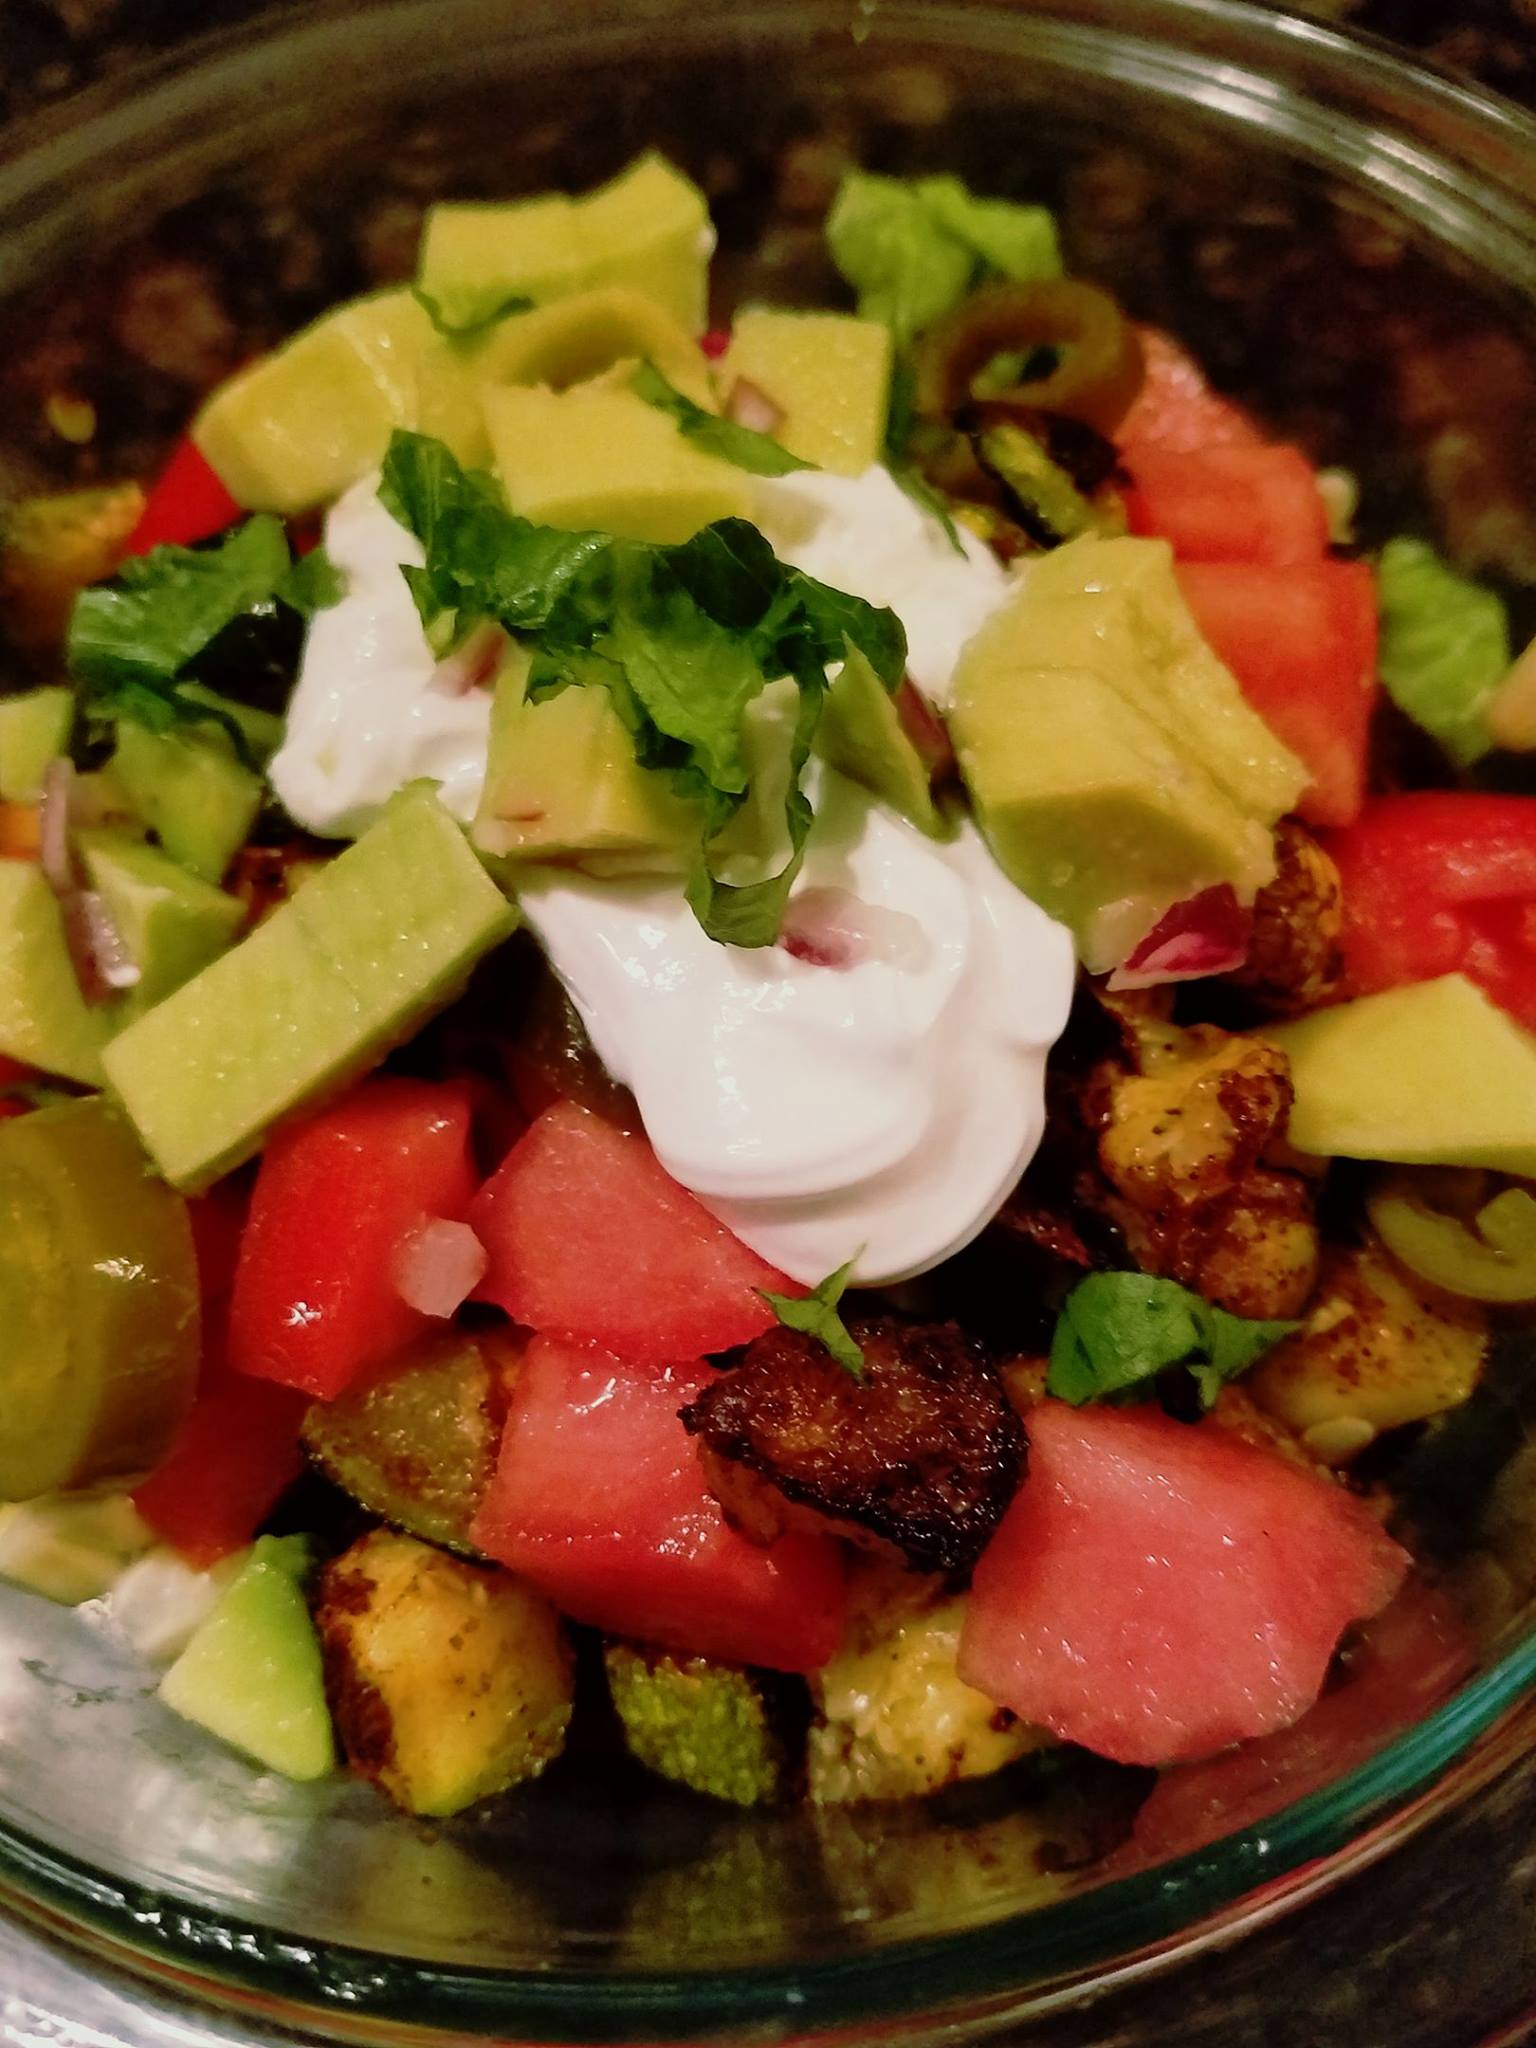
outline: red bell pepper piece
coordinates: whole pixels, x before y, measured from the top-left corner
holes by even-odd
[[[235,500],[189,436],[184,436],[177,444],[159,478],[151,488],[143,511],[123,550],[126,556],[142,555],[161,544],[188,545],[218,534],[244,516],[244,509]]]
[[[230,1360],[237,1370],[331,1400],[371,1366],[379,1365],[430,1326],[430,1319],[404,1302],[396,1287],[396,1261],[411,1231],[430,1218],[462,1219],[476,1184],[470,1147],[472,1102],[468,1085],[382,1076],[364,1082],[329,1108],[272,1136],[262,1157],[235,1276],[230,1338]]]
[[[191,1563],[203,1569],[250,1543],[285,1489],[299,1476],[305,1465],[298,1432],[310,1401],[297,1391],[237,1374],[218,1359],[216,1343],[196,1398],[165,1459],[133,1494],[134,1505],[151,1528]]]

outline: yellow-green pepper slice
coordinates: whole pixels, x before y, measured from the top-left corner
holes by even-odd
[[[1407,1176],[1392,1176],[1375,1189],[1366,1202],[1371,1221],[1386,1248],[1412,1273],[1447,1292],[1476,1301],[1510,1304],[1536,1302],[1536,1198],[1522,1188],[1508,1187],[1464,1218],[1429,1205],[1424,1196],[1431,1190]]]
[[[27,1500],[44,1493],[143,1474],[163,1456],[193,1397],[201,1349],[199,1286],[186,1200],[154,1177],[125,1121],[99,1096],[47,1107],[0,1123],[0,1500]]]
[[[1142,385],[1143,353],[1135,330],[1111,295],[1079,280],[1057,279],[991,285],[973,293],[921,340],[915,364],[915,400],[918,413],[929,419],[952,419],[979,398],[992,410],[1026,416],[1043,412],[1079,419],[1107,434],[1119,423]],[[1045,346],[1061,351],[1049,373],[998,389],[977,390],[975,381],[1002,356]]]

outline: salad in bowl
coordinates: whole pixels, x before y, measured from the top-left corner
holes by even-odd
[[[973,1780],[1096,1788],[1095,1852],[1133,1865],[1309,1787],[1449,1695],[1526,1593],[1504,1566],[1445,1569],[1422,1494],[1481,1427],[1497,1337],[1536,1301],[1536,799],[1471,784],[1483,757],[1536,744],[1536,671],[1513,655],[1503,604],[1408,533],[1367,554],[1353,544],[1354,489],[1214,388],[1189,352],[1064,265],[1052,213],[936,177],[847,173],[824,224],[844,306],[741,305],[709,326],[711,220],[701,191],[652,153],[594,192],[429,208],[414,283],[344,302],[213,391],[160,475],[17,503],[5,516],[0,614],[30,679],[0,701],[0,1373],[0,1572],[131,1642],[172,1714],[293,1780],[352,1770],[411,1815],[441,1820],[611,1749],[697,1795],[742,1806],[920,1800]],[[1524,1529],[1536,1473],[1508,1444],[1493,1511]]]

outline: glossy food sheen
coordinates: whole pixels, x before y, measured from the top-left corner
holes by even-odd
[[[1411,1562],[1362,1505],[1337,1486],[1207,1423],[1191,1427],[1150,1408],[1071,1407],[1048,1400],[1029,1412],[1030,1462],[1025,1483],[977,1568],[959,1656],[962,1677],[1027,1720],[1122,1763],[1156,1765],[1202,1757],[1291,1723],[1316,1698],[1340,1636],[1349,1623],[1375,1613],[1395,1593]]]

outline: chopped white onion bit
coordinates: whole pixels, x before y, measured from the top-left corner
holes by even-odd
[[[726,417],[733,423],[758,433],[772,435],[780,428],[785,417],[784,409],[758,386],[744,378],[738,378],[730,391],[725,407]]]
[[[469,1224],[437,1217],[426,1219],[402,1240],[395,1254],[393,1278],[399,1297],[421,1314],[446,1319],[456,1312],[483,1277],[488,1265],[488,1254]]]
[[[95,890],[80,891],[81,912],[96,975],[109,991],[122,991],[136,986],[141,978],[141,970],[132,958],[104,898]]]
[[[62,899],[75,889],[77,882],[70,832],[70,808],[74,777],[73,765],[67,757],[58,757],[49,763],[43,777],[39,809],[39,859],[43,874],[56,894]]]

